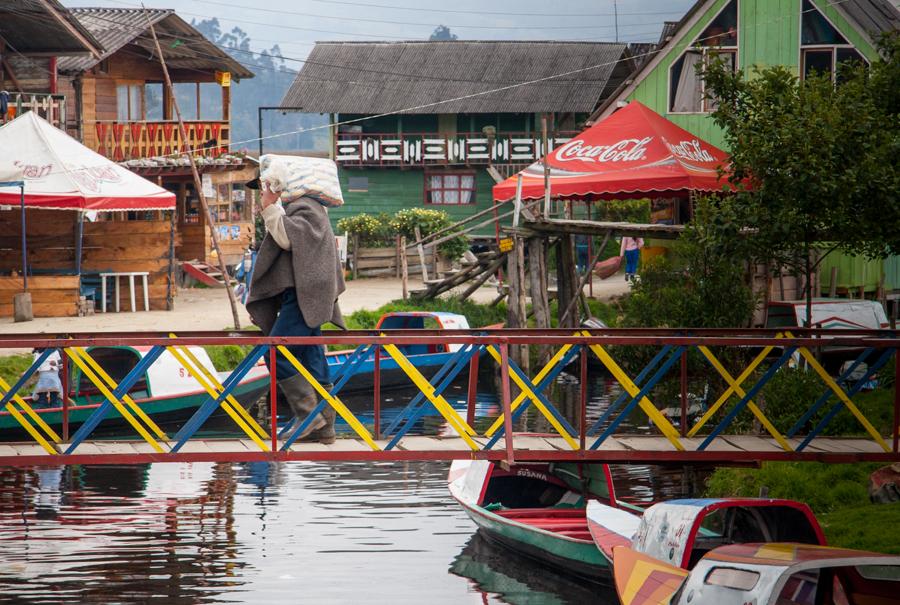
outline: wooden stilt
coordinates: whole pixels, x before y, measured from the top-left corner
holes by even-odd
[[[408,288],[408,266],[406,240],[405,235],[400,238],[399,250],[400,258],[400,265],[402,289],[402,296],[403,300],[408,300],[409,295]]]

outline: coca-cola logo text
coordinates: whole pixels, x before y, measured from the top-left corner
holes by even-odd
[[[608,162],[625,162],[638,161],[644,159],[647,145],[654,137],[646,137],[642,139],[624,139],[610,145],[587,145],[584,141],[576,139],[565,144],[555,151],[556,159],[561,162],[577,161],[603,163]]]
[[[702,148],[699,140],[695,139],[691,141],[682,141],[675,145],[671,144],[666,141],[664,142],[668,149],[675,157],[687,160],[695,161],[712,162],[716,159],[706,150]]]

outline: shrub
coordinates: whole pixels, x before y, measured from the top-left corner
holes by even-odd
[[[399,211],[391,220],[391,227],[394,233],[406,237],[409,242],[415,241],[415,227],[419,228],[420,235],[424,237],[446,228],[454,223],[447,212],[420,208],[409,208]],[[452,260],[459,258],[470,248],[467,238],[461,234],[456,237],[446,241],[438,246],[439,251]],[[448,232],[444,235],[449,235],[453,232]]]
[[[595,206],[597,211],[594,218],[597,220],[618,222],[649,223],[650,219],[650,200],[646,198],[635,200],[611,200],[596,202]]]
[[[344,232],[348,234],[358,236],[360,245],[371,247],[388,247],[394,245],[394,233],[389,215],[382,213],[375,215],[362,213],[353,216],[340,219],[336,225],[339,232]]]

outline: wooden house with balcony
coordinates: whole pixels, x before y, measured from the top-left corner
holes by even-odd
[[[212,252],[206,219],[201,210],[187,158],[177,152],[192,150],[197,154],[205,196],[210,204],[227,263],[236,262],[253,238],[250,194],[242,184],[255,177],[255,169],[242,158],[228,153],[231,140],[230,103],[230,82],[254,77],[252,73],[170,9],[92,8],[71,8],[71,12],[78,23],[101,43],[104,51],[97,56],[64,58],[59,61],[60,90],[66,94],[70,132],[92,149],[176,193],[178,198],[176,220],[179,244],[175,252],[178,260],[210,262]],[[151,23],[159,40],[173,85],[167,86],[150,29]],[[172,100],[177,98],[188,136],[182,138]],[[113,217],[117,220],[140,220],[160,217],[134,215]]]
[[[360,213],[393,213],[404,208],[426,207],[444,210],[458,220],[492,205],[491,189],[497,178],[504,177],[544,156],[541,118],[548,119],[548,149],[562,144],[582,129],[583,122],[633,70],[632,54],[628,44],[597,42],[424,41],[420,42],[318,42],[282,102],[282,110],[329,115],[332,126],[330,156],[337,162],[346,204],[330,212],[333,221]]]
[[[66,98],[59,90],[58,63],[60,57],[100,57],[102,46],[79,21],[56,0],[6,0],[0,4],[0,91],[6,91],[7,95],[0,103],[0,125],[27,111],[34,111],[55,125],[62,127],[67,113]]]

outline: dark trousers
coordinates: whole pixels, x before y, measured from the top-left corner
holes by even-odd
[[[625,271],[627,275],[632,275],[636,273],[638,266],[640,251],[639,249],[634,249],[632,250],[626,250],[625,253],[626,268]]]
[[[282,293],[282,305],[274,325],[269,336],[321,336],[321,329],[308,326],[298,305],[295,288],[289,288]],[[329,383],[329,373],[323,345],[292,345],[286,347],[312,375],[316,380],[323,384]],[[298,370],[279,352],[276,358],[276,377],[278,381],[298,375]],[[266,364],[270,358],[266,355]]]

